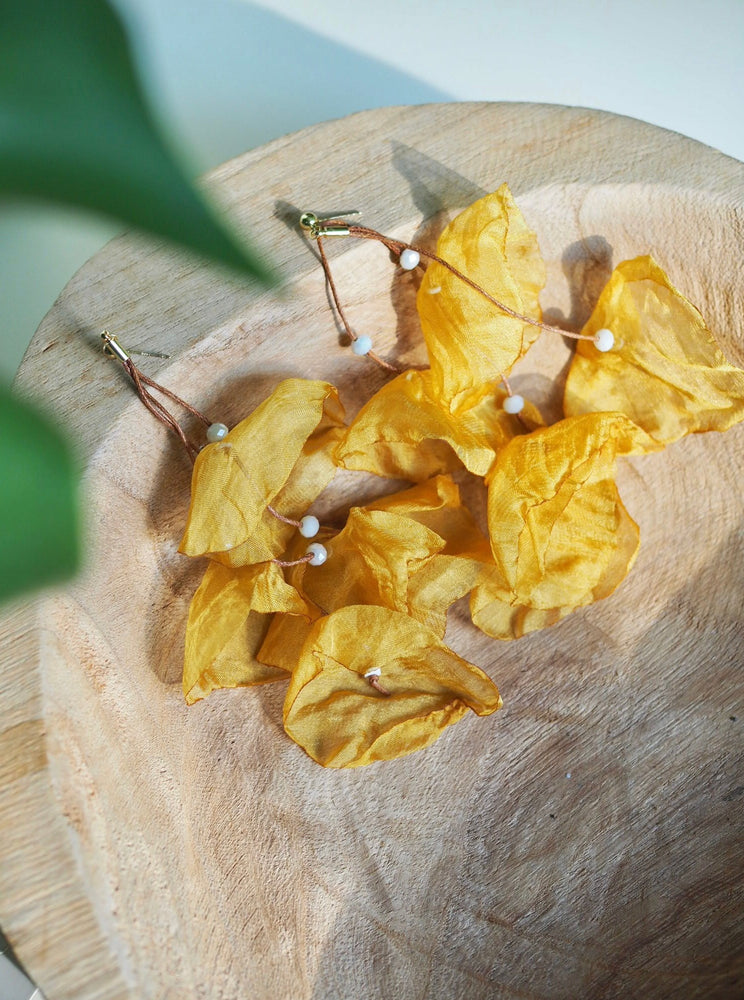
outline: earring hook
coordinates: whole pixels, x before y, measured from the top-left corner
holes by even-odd
[[[101,334],[101,338],[103,342],[103,351],[107,356],[117,358],[122,364],[130,360],[130,356],[119,343],[117,337],[111,334],[108,330],[104,330]],[[158,352],[152,352],[131,350],[131,353],[135,355],[166,359],[170,358],[170,355]]]
[[[311,212],[303,212],[299,220],[301,228],[307,232],[312,240],[328,236],[350,236],[350,229],[339,219],[346,216],[360,216],[361,212],[356,209],[331,216],[319,217]]]

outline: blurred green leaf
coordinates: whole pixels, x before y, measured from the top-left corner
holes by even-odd
[[[268,268],[217,220],[217,216],[193,186],[164,141],[146,103],[121,21],[105,0],[2,0],[0,7],[0,194],[49,199],[92,209],[171,240],[268,283],[274,280]]]
[[[79,563],[79,537],[77,507],[77,471],[69,446],[56,429],[30,405],[14,397],[5,389],[0,388],[0,600],[29,589],[53,583],[73,574]]]

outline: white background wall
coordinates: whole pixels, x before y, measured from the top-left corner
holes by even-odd
[[[196,168],[203,169],[268,140],[303,126],[369,107],[446,100],[534,101],[600,108],[640,118],[694,137],[744,161],[744,0],[460,0],[377,0],[363,3],[338,0],[272,0],[261,5],[235,0],[114,0],[137,34],[137,53],[155,105]],[[67,280],[118,228],[114,225],[70,210],[3,204],[0,210],[0,376],[12,376],[37,325]],[[0,954],[0,996],[5,1000],[27,1000],[33,989]]]

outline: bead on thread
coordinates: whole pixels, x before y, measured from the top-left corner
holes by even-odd
[[[413,270],[420,264],[420,255],[418,251],[411,249],[404,249],[400,255],[399,262],[402,269],[409,270]]]
[[[306,550],[306,556],[312,556],[308,561],[309,565],[314,566],[319,566],[325,563],[328,555],[326,547],[320,543],[311,543]]]
[[[518,394],[513,394],[505,397],[502,405],[505,412],[512,415],[516,415],[522,412],[524,408],[525,402],[524,398]]]
[[[312,538],[317,535],[320,527],[319,520],[313,515],[304,515],[299,522],[299,531],[302,536],[306,538]]]
[[[228,427],[222,423],[214,423],[208,426],[206,433],[207,441],[210,443],[216,443],[221,441],[225,438],[229,431]]]
[[[607,328],[600,328],[595,334],[593,339],[596,349],[601,352],[607,352],[613,349],[615,341],[613,332]]]
[[[367,335],[361,335],[351,342],[351,349],[354,354],[358,356],[364,356],[370,353],[372,349],[372,339]]]

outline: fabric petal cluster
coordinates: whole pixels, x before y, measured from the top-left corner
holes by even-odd
[[[431,367],[400,373],[364,404],[348,428],[336,389],[327,383],[290,378],[220,442],[206,446],[195,461],[190,512],[180,551],[209,558],[205,576],[193,599],[187,627],[183,693],[190,704],[220,688],[237,688],[277,681],[288,683],[283,719],[286,732],[311,758],[326,767],[347,768],[400,757],[427,746],[466,714],[489,715],[502,706],[497,686],[484,672],[444,645],[448,609],[469,594],[472,624],[496,640],[516,640],[612,594],[627,576],[639,551],[640,531],[617,491],[617,461],[656,451],[688,434],[725,429],[744,419],[744,373],[727,363],[703,319],[649,256],[619,263],[584,329],[567,376],[563,418],[548,427],[529,401],[516,416],[503,408],[508,374],[536,337],[545,269],[536,240],[505,185],[461,213],[443,232],[418,290],[417,306]],[[316,538],[328,555],[323,565],[310,565],[297,523],[332,480],[338,467],[414,484],[361,506],[349,505],[340,524],[322,525]],[[613,351],[599,350],[593,338],[600,330],[612,330]],[[465,494],[477,500],[472,512],[463,501]]]

